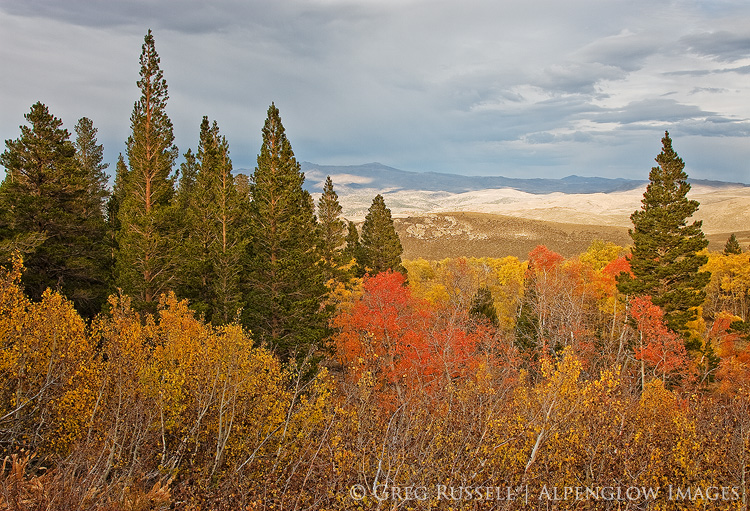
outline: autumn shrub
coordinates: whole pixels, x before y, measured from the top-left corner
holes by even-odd
[[[5,461],[0,474],[0,509],[192,510],[277,509],[491,509],[495,504],[437,498],[436,487],[525,488],[536,500],[501,502],[501,509],[616,509],[622,507],[656,509],[742,509],[747,503],[747,474],[750,463],[750,395],[747,342],[730,328],[736,316],[722,311],[707,319],[705,342],[715,347],[719,361],[712,381],[694,381],[696,363],[673,332],[666,329],[660,310],[647,299],[616,296],[613,276],[628,268],[611,248],[601,247],[585,258],[564,261],[540,249],[536,266],[549,272],[525,292],[538,293],[536,306],[550,305],[542,315],[550,339],[559,339],[559,349],[538,351],[531,371],[511,334],[469,314],[472,287],[482,268],[469,261],[449,265],[460,273],[443,299],[414,292],[400,273],[386,272],[341,289],[332,297],[335,358],[313,372],[304,360],[285,364],[238,325],[210,326],[173,294],[163,295],[154,316],[134,311],[127,296],[110,296],[108,312],[87,325],[61,295],[47,291],[37,303],[27,300],[20,285],[21,263],[0,273],[0,371],[6,383],[0,390],[0,439]],[[661,498],[651,501],[550,501],[538,498],[546,489],[619,487],[660,488]],[[668,488],[729,487],[737,497],[718,502],[692,490],[691,499],[668,500]],[[378,500],[373,490],[413,486],[432,491],[425,501]],[[356,484],[368,490],[363,500],[354,500],[348,491]]]

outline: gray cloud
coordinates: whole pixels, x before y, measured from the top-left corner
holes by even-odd
[[[718,61],[727,62],[731,62],[750,57],[750,34],[739,34],[721,30],[723,31],[698,33],[685,36],[679,40],[685,45],[688,50],[697,54],[710,57]]]
[[[741,137],[745,138],[750,136],[750,121],[746,120],[741,121],[719,117],[711,117],[704,119],[691,119],[680,123],[678,127],[680,133],[688,135],[704,137]]]
[[[713,87],[697,87],[692,89],[689,94],[694,95],[692,94],[705,93],[710,93],[714,94],[714,92],[718,94],[729,91],[725,88]]]
[[[581,48],[577,53],[579,57],[587,61],[617,68],[627,72],[640,69],[648,57],[660,51],[660,40],[649,33],[632,33],[628,29],[620,33],[595,40]]]
[[[275,100],[298,158],[322,163],[355,164],[376,161],[406,169],[532,176],[615,175],[628,168],[646,169],[664,128],[712,143],[723,138],[719,157],[726,180],[737,180],[746,151],[750,63],[742,27],[750,25],[750,7],[726,4],[707,13],[704,4],[654,4],[646,1],[468,0],[305,0],[265,1],[129,0],[117,1],[0,0],[0,91],[0,137],[16,138],[30,104],[40,99],[71,128],[80,115],[93,118],[112,164],[128,135],[130,111],[137,96],[137,58],[145,31],[152,27],[171,95],[168,106],[181,152],[195,146],[202,115],[216,119],[229,140],[236,168],[253,168],[260,143],[260,131],[268,105]]]
[[[624,124],[656,122],[661,123],[673,123],[688,119],[703,118],[716,115],[712,112],[707,112],[694,105],[683,104],[673,99],[661,98],[652,98],[629,103],[625,107],[596,114],[592,118],[595,122],[604,123],[615,123]]]
[[[742,74],[750,74],[750,65],[744,66],[730,68],[720,68],[708,70],[703,69],[701,70],[683,70],[666,72],[665,75],[680,76],[695,76],[695,77],[712,75],[733,73]]]

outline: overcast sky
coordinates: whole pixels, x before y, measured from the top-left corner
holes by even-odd
[[[45,103],[70,131],[82,115],[93,119],[111,169],[128,135],[130,113],[137,98],[138,61],[145,32],[152,28],[170,95],[168,107],[180,153],[196,147],[200,120],[205,115],[216,121],[229,141],[235,168],[254,168],[261,141],[260,133],[270,102],[275,102],[298,160],[326,164],[360,164],[375,161],[405,170],[517,177],[563,177],[569,174],[646,179],[667,129],[691,177],[750,183],[750,1],[568,0],[212,0],[0,0],[0,138],[17,139],[24,115],[37,100]]]

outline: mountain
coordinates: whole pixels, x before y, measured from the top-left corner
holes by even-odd
[[[327,174],[331,176],[346,218],[358,221],[363,219],[375,195],[382,193],[395,218],[434,213],[455,212],[489,213],[547,221],[590,225],[631,227],[630,214],[641,207],[641,200],[647,181],[640,180],[571,176],[560,179],[517,179],[498,176],[463,176],[452,174],[407,172],[377,163],[351,166],[333,166],[302,162],[301,166],[306,175],[305,187],[314,195],[319,195]],[[701,180],[691,180],[692,188],[690,195],[702,205],[696,217],[704,220],[704,231],[715,233],[742,231],[747,229],[750,212],[750,185]]]
[[[499,176],[468,176],[453,174],[430,172],[412,172],[400,170],[377,163],[348,166],[323,165],[307,162],[301,162],[301,166],[307,177],[306,184],[311,192],[319,192],[318,182],[322,183],[327,175],[331,175],[337,189],[342,188],[349,190],[376,189],[386,192],[413,190],[433,192],[446,192],[454,194],[491,189],[508,188],[532,194],[545,194],[557,192],[582,194],[597,193],[606,193],[631,190],[641,186],[647,182],[620,178],[614,179],[595,177],[570,176],[560,179],[532,178],[528,179],[510,178]]]
[[[523,258],[535,245],[544,244],[567,256],[582,252],[594,238],[625,245],[629,243],[628,229],[632,227],[630,215],[640,207],[647,181],[641,180],[570,176],[560,179],[517,179],[498,176],[465,176],[453,174],[408,172],[376,163],[348,166],[336,166],[302,162],[301,166],[306,175],[305,186],[317,199],[327,175],[331,176],[346,218],[361,223],[376,194],[382,194],[393,215],[407,257],[437,259],[459,255],[501,257],[508,254]],[[692,186],[690,197],[701,202],[695,218],[703,221],[703,229],[711,243],[711,250],[721,250],[730,233],[735,233],[744,248],[750,241],[750,185],[703,180],[690,180]]]

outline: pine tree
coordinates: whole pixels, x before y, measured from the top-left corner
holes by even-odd
[[[109,194],[107,190],[109,177],[105,172],[109,165],[103,162],[104,145],[98,144],[97,136],[98,130],[94,126],[92,120],[86,117],[82,117],[75,126],[76,138],[75,144],[77,160],[86,180],[88,188],[88,196],[92,201],[92,210],[97,217],[104,210],[105,202]]]
[[[135,305],[153,310],[160,294],[170,289],[174,278],[175,256],[175,211],[171,204],[174,193],[174,179],[171,174],[177,150],[173,143],[174,139],[172,124],[165,110],[168,95],[166,82],[159,66],[160,60],[155,48],[153,36],[150,29],[145,37],[140,58],[140,79],[137,83],[142,97],[135,103],[131,119],[132,133],[127,142],[127,153],[129,168],[125,182],[125,192],[118,214],[121,226],[118,238],[117,271],[117,285],[127,294],[131,295]]]
[[[181,215],[188,213],[188,209],[194,193],[196,181],[200,166],[195,154],[189,149],[183,156],[185,161],[180,164],[180,177],[176,196],[177,202],[177,207]]]
[[[62,127],[62,121],[51,114],[46,106],[37,102],[25,117],[30,126],[21,126],[21,138],[6,141],[6,150],[0,157],[0,163],[7,169],[6,177],[0,189],[0,207],[4,212],[4,226],[2,234],[7,243],[28,253],[25,263],[27,269],[24,278],[25,289],[33,299],[39,299],[46,288],[58,289],[70,298],[83,316],[91,317],[98,312],[105,298],[107,274],[106,264],[103,260],[106,250],[102,199],[101,178],[92,179],[92,169],[81,165],[75,146],[70,140],[70,133]],[[95,129],[90,125],[89,138],[81,137],[81,143],[89,143],[96,153]],[[101,171],[101,160],[93,156],[94,171]]]
[[[190,299],[192,307],[204,314],[206,318],[216,324],[225,324],[234,319],[241,303],[240,277],[242,256],[247,242],[245,233],[246,227],[245,211],[248,205],[236,188],[233,175],[228,143],[220,134],[217,122],[210,124],[208,118],[204,116],[200,129],[199,149],[195,157],[190,150],[185,156],[187,161],[183,164],[178,199],[185,226],[185,235],[182,245],[180,276],[180,290],[182,296]]]
[[[121,226],[119,214],[120,208],[125,196],[126,186],[126,181],[128,174],[128,169],[122,154],[120,152],[115,169],[115,178],[113,187],[105,206],[106,233],[106,240],[108,248],[109,271],[110,287],[110,293],[116,292],[115,286],[120,280],[117,275],[117,255],[119,251],[119,245],[118,240],[120,236]]]
[[[345,247],[342,253],[343,258],[345,263],[349,264],[352,260],[356,260],[360,255],[361,248],[360,243],[360,236],[356,224],[352,221],[348,221],[347,226],[347,233],[345,239]]]
[[[80,311],[85,315],[92,316],[100,310],[104,303],[112,282],[112,270],[114,262],[107,235],[106,207],[109,195],[108,186],[109,176],[105,173],[110,164],[104,162],[104,146],[98,143],[97,136],[98,130],[91,119],[82,116],[74,128],[76,135],[75,145],[78,164],[86,190],[81,205],[82,223],[87,226],[79,240],[89,274],[96,277],[90,288],[79,292],[89,296],[78,300],[89,302],[88,311]]]
[[[392,219],[390,210],[386,206],[383,198],[379,193],[374,199],[363,224],[361,238],[358,265],[360,274],[369,273],[373,275],[389,269],[400,272],[406,275],[406,271],[401,262],[401,257],[403,249]]]
[[[663,309],[666,324],[671,330],[687,335],[686,324],[697,317],[695,307],[700,306],[705,297],[704,289],[710,278],[710,273],[698,271],[707,261],[707,256],[698,253],[709,244],[702,233],[700,220],[687,225],[687,219],[697,211],[699,203],[686,197],[690,189],[682,160],[672,148],[672,142],[667,131],[662,141],[662,150],[656,159],[658,166],[652,168],[648,185],[642,201],[643,207],[631,216],[634,228],[630,230],[633,245],[630,263],[634,278],[623,272],[618,278],[618,289],[624,294],[641,296],[650,295],[653,303]]]
[[[488,321],[492,326],[497,327],[499,326],[499,320],[492,295],[491,290],[486,286],[481,286],[477,291],[473,298],[470,310],[470,314],[474,317]]]
[[[106,204],[105,209],[109,243],[112,252],[111,257],[114,258],[118,246],[117,241],[121,226],[119,216],[120,207],[125,197],[126,185],[126,181],[128,174],[128,170],[123,156],[120,152],[116,166],[115,179],[113,187]]]
[[[732,233],[726,243],[723,251],[724,255],[741,254],[742,250],[740,245],[734,233]]]
[[[333,187],[333,183],[329,175],[324,185],[323,192],[318,203],[318,217],[319,221],[318,230],[319,245],[318,250],[322,259],[322,263],[325,280],[333,279],[341,277],[343,273],[338,269],[342,264],[342,251],[344,247],[347,227],[346,223],[341,219],[342,208],[338,200],[338,196]]]
[[[272,345],[283,359],[295,356],[304,356],[309,349],[316,346],[324,336],[325,318],[319,307],[326,291],[317,265],[319,257],[316,251],[316,221],[313,201],[309,193],[302,188],[304,177],[287,138],[277,108],[271,104],[262,132],[262,144],[255,171],[250,180],[251,203],[249,213],[250,239],[247,262],[248,280],[246,308],[243,312],[243,318],[255,337]]]

